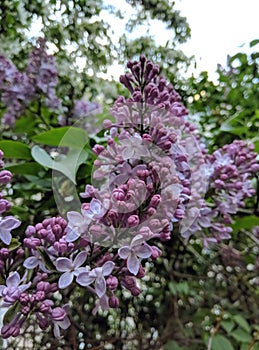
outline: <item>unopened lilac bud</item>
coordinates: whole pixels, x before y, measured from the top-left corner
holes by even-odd
[[[125,192],[121,189],[114,189],[112,193],[112,197],[117,200],[120,201],[126,200],[125,199]]]
[[[105,119],[103,122],[103,124],[104,128],[108,128],[107,129],[111,127],[112,125],[112,124],[111,120]]]
[[[118,281],[117,277],[113,276],[109,276],[106,280],[106,284],[109,289],[112,290],[116,289],[118,285]]]
[[[155,246],[151,246],[152,250],[152,253],[151,258],[155,260],[161,256],[162,252],[159,248]]]
[[[92,149],[94,153],[98,156],[99,155],[105,150],[104,146],[97,144],[92,148],[94,149]]]
[[[19,247],[16,253],[16,256],[19,258],[24,256],[24,249],[20,247],[20,249]]]
[[[109,306],[112,308],[118,308],[119,306],[119,299],[115,296],[114,295],[110,297],[109,300]]]
[[[30,225],[26,228],[25,233],[25,234],[28,238],[29,237],[33,236],[36,232],[36,230],[34,226]]]
[[[144,277],[145,275],[145,270],[142,265],[140,265],[139,270],[136,276],[136,277],[140,279]]]
[[[136,286],[134,287],[130,290],[132,295],[134,296],[138,296],[141,292],[141,290]]]
[[[185,212],[183,209],[179,209],[179,208],[175,210],[174,217],[179,220],[184,218]]]
[[[10,202],[4,199],[0,199],[0,214],[1,214],[7,211],[11,208],[11,206]]]
[[[38,231],[44,228],[42,224],[43,223],[39,223],[35,225],[36,230]]]
[[[57,321],[61,321],[65,318],[66,314],[65,310],[64,309],[60,307],[57,307],[53,309],[51,315],[53,320]]]
[[[151,198],[150,205],[151,206],[155,208],[157,208],[159,204],[161,201],[161,196],[157,194],[155,195]]]
[[[12,175],[10,171],[6,170],[2,170],[1,172],[0,170],[0,183],[5,184],[9,183],[11,181]]]
[[[133,227],[138,226],[138,225],[140,221],[139,222],[139,217],[136,215],[131,215],[128,219],[127,221],[129,226],[129,227]]]

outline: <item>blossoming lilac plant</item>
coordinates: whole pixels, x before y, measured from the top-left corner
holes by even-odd
[[[138,280],[145,276],[144,259],[155,260],[160,257],[162,244],[180,231],[183,237],[187,239],[193,234],[202,237],[205,247],[231,237],[231,217],[244,204],[244,200],[254,194],[251,178],[259,169],[256,154],[251,146],[242,141],[237,141],[216,151],[211,155],[199,149],[199,136],[195,127],[186,120],[187,111],[173,87],[163,78],[159,76],[159,67],[141,55],[140,61],[128,62],[129,71],[119,79],[127,87],[131,94],[130,98],[119,97],[110,111],[114,119],[105,121],[107,145],[94,145],[93,151],[97,157],[94,163],[92,184],[86,184],[85,190],[81,195],[84,201],[80,212],[69,211],[66,219],[59,217],[48,218],[34,225],[26,225],[25,235],[19,231],[20,246],[14,249],[9,248],[12,238],[11,231],[20,225],[20,221],[12,216],[3,217],[0,222],[0,237],[2,241],[0,250],[1,294],[3,304],[9,307],[1,332],[3,338],[19,335],[26,320],[33,317],[42,330],[52,326],[56,337],[61,337],[60,328],[66,330],[73,321],[65,296],[80,288],[87,295],[93,295],[96,299],[96,310],[99,306],[103,309],[120,307],[119,293],[126,289],[135,297],[142,292]],[[0,183],[5,184],[11,180],[11,172],[2,169],[0,173]],[[5,61],[4,74],[16,74],[15,68]],[[48,84],[48,65],[45,61],[43,73],[38,76]],[[10,206],[1,196],[1,216]],[[45,85],[37,84],[44,93],[53,93],[53,83],[50,90]],[[55,73],[51,68],[49,74],[54,77]],[[59,298],[64,305],[60,307]]]

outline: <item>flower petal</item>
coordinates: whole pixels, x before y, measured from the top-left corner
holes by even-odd
[[[103,276],[109,276],[114,268],[115,264],[115,263],[111,261],[107,261],[102,267],[102,272]]]
[[[89,272],[84,272],[80,273],[77,277],[76,282],[82,286],[87,286],[91,284],[95,279],[95,277],[91,276],[89,276]]]
[[[8,288],[13,287],[18,287],[18,286],[20,282],[21,281],[20,276],[18,272],[13,272],[15,273],[10,274],[6,281],[6,285]]]
[[[69,271],[66,272],[60,276],[58,283],[58,287],[61,289],[63,289],[67,287],[72,283],[73,279],[73,273]]]
[[[75,211],[72,211],[67,213],[67,216],[69,223],[70,228],[72,226],[79,226],[82,222],[83,224],[83,216],[79,213]]]
[[[95,290],[98,297],[100,298],[105,294],[106,290],[106,284],[105,280],[103,276],[100,276],[100,277],[96,279],[95,284]]]
[[[126,246],[123,246],[125,247],[121,247],[118,251],[118,255],[119,253],[120,258],[124,259],[128,259],[127,258],[129,255],[131,251],[130,247]]]
[[[131,249],[132,248],[141,244],[145,241],[142,235],[140,234],[139,234],[135,236],[132,241],[130,247],[131,245]]]
[[[81,266],[86,260],[87,256],[87,252],[85,251],[81,251],[76,257],[73,263],[74,268],[77,268]]]
[[[9,231],[18,227],[21,223],[21,221],[12,216],[6,216],[5,218],[0,221],[0,226],[1,228],[9,230]]]
[[[127,263],[127,267],[130,272],[135,275],[137,275],[137,274],[139,270],[140,263],[137,257],[134,252],[131,252],[129,256],[128,255]]]
[[[65,240],[68,242],[73,242],[78,239],[80,235],[78,231],[78,227],[77,229],[76,227],[72,229],[73,228],[68,227],[67,234],[66,232]]]
[[[3,230],[1,227],[0,238],[4,244],[9,245],[10,245],[12,237],[11,232],[10,234],[10,230],[4,229]]]
[[[72,263],[70,259],[63,257],[61,257],[56,260],[56,267],[58,271],[62,272],[71,271],[73,268]]]
[[[24,267],[28,269],[32,269],[36,268],[39,264],[39,259],[37,257],[33,256],[32,257],[28,257],[27,260],[26,258],[23,264]]]
[[[140,258],[149,258],[152,254],[152,249],[148,244],[144,243],[145,244],[140,245],[134,249],[136,255]]]

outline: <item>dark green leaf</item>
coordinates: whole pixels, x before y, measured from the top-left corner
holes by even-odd
[[[245,318],[239,314],[233,316],[233,320],[243,329],[249,333],[251,330],[249,325]]]
[[[241,343],[247,342],[246,343],[251,341],[252,337],[251,337],[250,333],[247,332],[240,328],[237,329],[232,332],[231,331],[231,336],[236,340]]]
[[[4,152],[4,156],[5,158],[22,159],[31,159],[31,152],[29,147],[21,142],[17,141],[7,140],[3,140],[1,141],[0,142],[0,149]]]
[[[234,350],[234,348],[229,340],[224,336],[218,334],[213,337],[212,342],[211,350]]]
[[[83,129],[75,127],[62,127],[60,128],[56,128],[40,134],[33,137],[33,141],[41,143],[45,145],[53,146],[66,147],[80,148],[81,149],[85,147],[88,142],[88,138],[87,134]]]

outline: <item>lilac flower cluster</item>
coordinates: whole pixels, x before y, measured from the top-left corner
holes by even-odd
[[[0,240],[6,245],[10,245],[12,237],[11,235],[11,231],[16,228],[20,226],[21,222],[17,219],[11,215],[7,216],[3,216],[3,214],[9,210],[11,206],[11,204],[8,200],[4,198],[3,185],[6,186],[11,180],[12,176],[11,172],[5,169],[4,168],[3,155],[4,155],[2,151],[0,149]],[[1,261],[0,259],[0,263],[1,265]]]
[[[55,90],[58,76],[55,64],[55,57],[46,53],[46,41],[41,38],[31,52],[27,66],[24,72],[20,72],[14,64],[3,56],[0,56],[0,89],[1,101],[6,108],[6,110],[2,118],[2,124],[6,126],[13,127],[16,120],[32,102],[39,99],[44,96],[46,106],[54,110],[58,109],[61,104],[60,100],[57,98]]]
[[[139,280],[145,276],[145,259],[155,260],[161,256],[161,242],[168,241],[174,231],[180,231],[183,237],[188,238],[193,234],[202,234],[205,246],[212,242],[217,242],[230,237],[231,216],[242,206],[245,199],[254,194],[251,181],[252,176],[259,170],[259,166],[253,148],[242,141],[235,141],[210,155],[199,149],[198,138],[193,136],[195,128],[185,120],[187,112],[174,88],[159,76],[159,67],[141,55],[140,60],[128,63],[129,72],[119,79],[130,90],[131,98],[119,97],[111,109],[112,119],[104,122],[107,145],[97,144],[92,148],[96,158],[92,175],[92,183],[85,186],[85,190],[80,194],[84,201],[79,211],[69,211],[66,219],[59,217],[48,218],[37,224],[28,226],[20,246],[12,250],[7,248],[12,238],[10,232],[18,221],[0,223],[1,237],[4,245],[0,250],[0,273],[5,282],[0,287],[2,306],[15,311],[12,319],[4,322],[1,332],[4,338],[19,335],[27,317],[34,317],[41,330],[52,326],[56,337],[61,337],[60,329],[66,330],[69,326],[69,305],[62,305],[63,290],[68,289],[71,293],[76,287],[96,297],[96,306],[93,311],[119,307],[121,291],[126,289],[135,297],[141,293]],[[3,185],[10,180],[11,174],[5,171],[0,171],[0,180]],[[48,74],[37,85],[43,91],[48,91]],[[77,102],[78,118],[85,106]],[[1,196],[0,208],[9,208]],[[37,71],[32,64],[32,75]],[[202,197],[207,192],[207,197]]]
[[[203,241],[206,247],[210,243],[217,243],[224,239],[230,239],[232,230],[229,225],[233,223],[232,215],[236,214],[239,209],[245,206],[245,199],[254,196],[256,191],[253,186],[252,180],[259,169],[259,164],[257,159],[257,155],[254,151],[254,145],[241,140],[236,140],[232,143],[226,145],[222,148],[215,151],[210,156],[208,153],[205,157],[206,168],[206,172],[209,184],[209,194],[208,198],[202,201],[202,207],[196,219],[189,229],[183,234],[187,239],[193,234],[201,233],[203,237]]]

